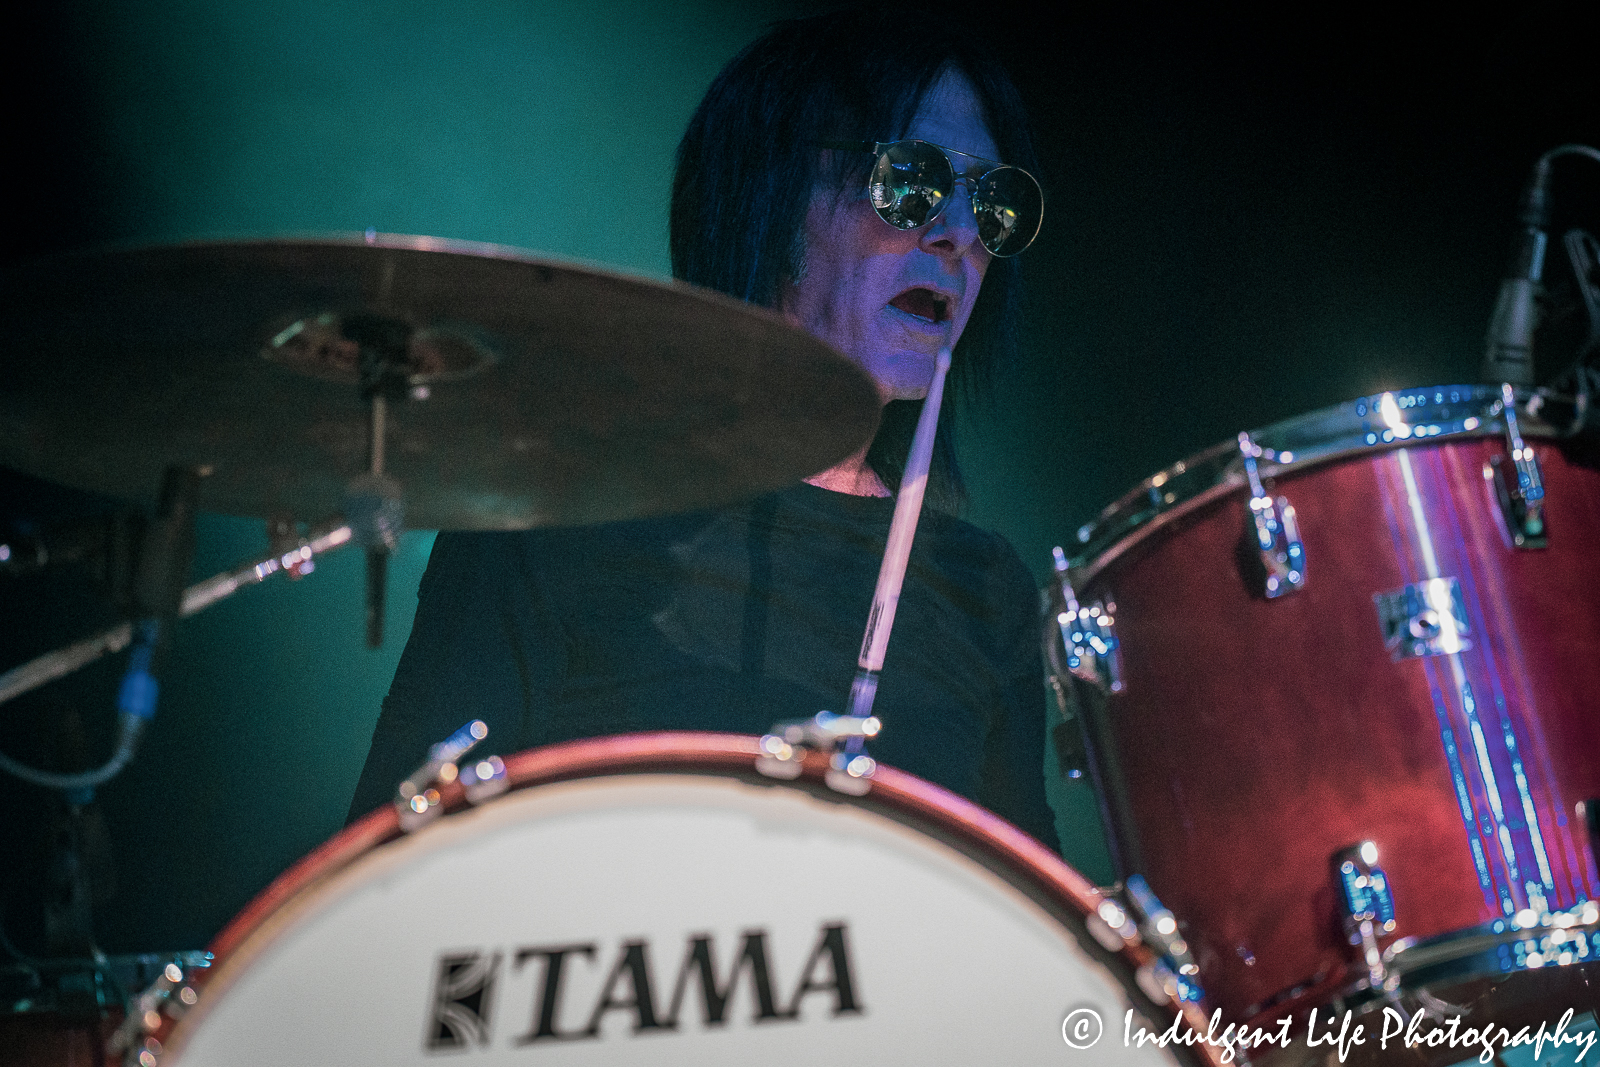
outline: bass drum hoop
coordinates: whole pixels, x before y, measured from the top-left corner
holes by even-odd
[[[1086,954],[1107,971],[1144,1013],[1163,1020],[1180,1011],[1190,1029],[1204,1033],[1206,1021],[1196,1005],[1154,1002],[1137,977],[1157,961],[1149,949],[1138,941],[1125,942],[1120,953],[1108,950],[1087,933],[1085,922],[1107,898],[1081,875],[1027,833],[971,801],[908,773],[879,763],[865,797],[845,797],[825,787],[826,756],[808,752],[800,777],[791,781],[762,776],[754,767],[761,750],[758,737],[700,732],[659,732],[594,738],[539,747],[504,758],[508,792],[571,781],[654,774],[698,774],[799,791],[866,809],[918,831],[985,867],[1028,898],[1069,931]],[[272,932],[272,921],[375,850],[405,836],[394,804],[383,804],[311,852],[278,877],[221,931],[209,948],[213,963],[187,979],[200,998],[193,1015],[200,1017],[277,937],[294,928],[293,920]],[[470,806],[458,781],[440,788],[443,818]],[[1214,1067],[1221,1062],[1216,1049],[1171,1049],[1180,1063]],[[189,1028],[164,1015],[155,1035],[158,1049]],[[491,806],[498,796],[479,802]]]

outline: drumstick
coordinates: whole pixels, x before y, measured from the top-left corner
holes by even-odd
[[[919,419],[902,479],[858,661],[858,671],[853,681],[850,699],[850,715],[864,718],[870,714],[892,627],[924,496],[946,376],[951,362],[951,351],[947,347],[938,353],[936,367]]]

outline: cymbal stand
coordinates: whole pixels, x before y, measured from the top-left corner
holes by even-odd
[[[259,584],[278,572],[303,573],[315,557],[349,544],[354,536],[351,525],[340,518],[316,526],[305,535],[260,557],[255,557],[184,589],[179,601],[178,617],[189,617],[225,599],[247,586]],[[0,705],[6,702],[129,646],[133,638],[134,623],[127,620],[81,641],[40,656],[0,675]]]
[[[385,449],[389,401],[406,399],[410,390],[408,347],[412,330],[403,320],[375,314],[346,315],[341,326],[345,337],[359,346],[359,379],[362,398],[368,403],[368,471],[346,485],[345,514],[366,553],[366,641],[369,648],[379,648],[383,638],[387,564],[403,527],[404,503],[400,484],[385,474]]]
[[[173,465],[164,474],[158,518],[146,533],[133,583],[133,600],[137,619],[127,625],[132,649],[117,699],[120,735],[112,758],[95,770],[70,775],[33,769],[0,753],[0,769],[33,784],[69,792],[73,804],[88,804],[95,788],[114,777],[130,762],[143,731],[154,716],[159,690],[160,665],[170,641],[173,623],[180,617],[184,590],[181,584],[192,562],[195,536],[194,522],[200,470]]]

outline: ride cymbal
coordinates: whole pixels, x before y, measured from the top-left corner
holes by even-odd
[[[503,248],[414,237],[381,236],[208,243],[66,255],[9,272],[3,312],[9,369],[0,396],[0,464],[68,485],[121,496],[152,495],[169,463],[207,468],[200,503],[224,514],[317,518],[339,510],[347,481],[368,469],[368,416],[361,385],[363,353],[388,352],[386,369],[366,382],[389,395],[384,471],[403,485],[408,525],[421,528],[511,529],[608,521],[720,505],[794,482],[851,454],[873,434],[879,413],[871,380],[843,356],[769,312],[687,285],[658,283],[541,260]]]

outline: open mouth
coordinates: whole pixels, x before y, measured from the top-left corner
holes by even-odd
[[[916,287],[899,294],[890,301],[889,305],[920,319],[936,324],[948,321],[950,314],[949,302],[948,298],[930,289],[923,287]]]

